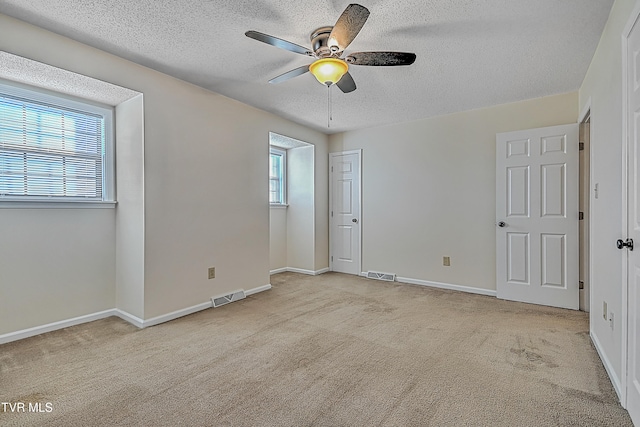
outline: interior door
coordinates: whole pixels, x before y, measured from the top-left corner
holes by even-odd
[[[360,221],[361,201],[361,150],[336,153],[330,153],[330,265],[332,271],[358,275],[361,271],[361,225]]]
[[[497,298],[574,309],[579,309],[578,250],[578,124],[566,125],[496,134],[496,208]]]
[[[627,226],[628,230],[627,235],[636,245],[640,245],[640,94],[640,25],[637,20],[628,37],[627,50],[627,67],[628,131],[628,169]],[[630,246],[622,246],[628,255],[627,265],[628,269],[627,312],[628,321],[627,328],[627,403],[626,407],[635,424],[640,426],[640,247],[631,250]]]

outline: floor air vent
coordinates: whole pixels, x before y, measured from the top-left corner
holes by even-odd
[[[368,271],[366,277],[372,279],[394,282],[395,280],[396,275],[391,273],[387,273]]]
[[[220,296],[211,298],[213,303],[213,307],[216,308],[226,304],[240,300],[246,298],[244,290],[240,290],[234,292],[227,295]]]

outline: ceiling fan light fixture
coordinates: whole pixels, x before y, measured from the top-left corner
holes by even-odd
[[[321,58],[312,63],[309,67],[310,72],[313,74],[320,83],[329,86],[336,83],[347,73],[349,66],[345,61],[334,58]]]

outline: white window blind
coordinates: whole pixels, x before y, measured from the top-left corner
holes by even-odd
[[[4,198],[26,200],[60,199],[65,200],[85,200],[98,201],[105,200],[105,179],[106,127],[104,115],[91,111],[86,111],[37,99],[33,99],[11,93],[0,87],[0,201]],[[62,99],[62,104],[72,104],[69,100]],[[90,105],[88,109],[102,109]],[[73,102],[74,108],[78,103]]]

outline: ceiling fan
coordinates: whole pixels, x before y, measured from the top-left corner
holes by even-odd
[[[245,36],[285,50],[315,58],[316,62],[293,69],[270,80],[269,83],[279,83],[310,71],[320,83],[330,86],[335,83],[345,94],[353,91],[357,88],[354,81],[348,70],[350,65],[377,66],[397,66],[413,64],[416,58],[415,53],[397,52],[358,52],[349,54],[343,58],[344,51],[355,38],[362,28],[369,16],[370,12],[366,7],[358,4],[350,4],[346,8],[333,27],[329,26],[317,28],[310,36],[313,51],[304,47],[279,38],[255,31],[246,31]]]

